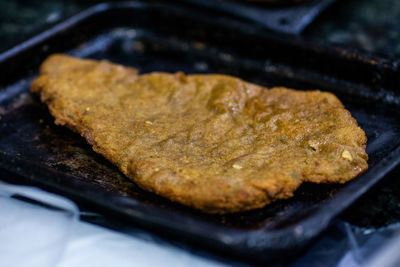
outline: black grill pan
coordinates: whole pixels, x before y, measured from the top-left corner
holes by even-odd
[[[400,162],[399,72],[397,62],[363,53],[309,43],[301,39],[274,34],[256,26],[233,20],[216,11],[212,14],[186,7],[135,2],[102,4],[81,13],[0,55],[0,167],[19,176],[23,181],[60,193],[103,213],[176,240],[219,253],[253,262],[288,259],[295,253],[302,250],[325,229],[339,213],[343,211],[394,168]],[[296,192],[293,198],[277,202],[262,209],[239,214],[219,216],[205,215],[141,190],[127,179],[113,166],[91,149],[81,137],[62,127],[55,126],[47,108],[28,91],[31,80],[37,75],[38,67],[45,57],[54,52],[64,52],[84,58],[106,59],[138,68],[143,73],[153,71],[183,71],[187,73],[226,73],[266,86],[280,85],[300,89],[320,89],[334,92],[351,112],[368,135],[369,170],[353,181],[343,185],[324,185],[304,184]]]
[[[270,3],[258,3],[254,1],[244,1],[208,0],[171,0],[181,4],[192,5],[198,8],[210,8],[222,11],[242,19],[257,23],[269,29],[279,32],[290,34],[300,34],[318,15],[335,2],[335,0],[308,0],[301,3],[272,4]]]

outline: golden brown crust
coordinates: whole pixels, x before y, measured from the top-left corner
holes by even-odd
[[[61,55],[53,55],[42,64],[40,76],[32,83],[31,90],[41,95],[41,100],[46,103],[57,124],[65,125],[79,133],[92,145],[93,149],[118,166],[123,173],[143,188],[180,203],[211,213],[238,212],[262,207],[274,200],[290,197],[303,181],[319,183],[334,182],[344,183],[367,169],[366,137],[350,114],[333,94],[319,91],[297,91],[281,87],[268,89],[225,75],[192,75],[160,73],[137,75],[136,70],[104,61],[81,60]]]

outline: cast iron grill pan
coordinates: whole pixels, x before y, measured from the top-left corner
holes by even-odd
[[[62,194],[80,203],[84,203],[101,213],[115,216],[132,224],[198,247],[250,261],[264,262],[289,256],[303,249],[327,227],[329,223],[400,162],[400,120],[398,114],[400,100],[398,87],[400,77],[396,62],[363,53],[308,43],[303,40],[269,33],[261,28],[233,20],[221,14],[204,13],[185,7],[176,7],[171,5],[136,3],[113,3],[98,5],[73,17],[49,30],[0,55],[0,167],[21,177],[24,181]],[[298,89],[319,89],[333,92],[340,98],[365,131],[368,138],[369,170],[353,181],[344,185],[324,185],[304,184],[296,192],[293,198],[276,202],[262,209],[234,215],[206,215],[141,190],[101,156],[93,152],[82,138],[63,127],[55,126],[46,106],[29,93],[30,82],[36,76],[40,64],[46,56],[56,52],[63,52],[84,58],[105,59],[138,68],[143,73],[154,71],[183,71],[187,73],[222,73],[234,75],[249,81],[268,86],[281,85]]]
[[[335,2],[335,0],[309,0],[299,3],[291,3],[291,1],[279,1],[285,3],[268,3],[253,1],[245,1],[241,0],[237,1],[215,0],[168,0],[168,2],[176,2],[182,4],[195,6],[197,8],[208,8],[221,11],[236,17],[237,18],[253,22],[272,30],[279,32],[290,34],[298,34],[302,32],[318,15]]]

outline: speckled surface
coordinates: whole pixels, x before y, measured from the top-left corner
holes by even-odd
[[[5,50],[15,44],[20,42],[67,17],[72,15],[82,10],[97,2],[93,0],[84,1],[74,0],[33,0],[29,1],[23,0],[0,0],[0,52]]]
[[[363,49],[372,52],[386,55],[392,57],[400,57],[400,1],[396,0],[352,0],[350,1],[340,0],[317,19],[304,33],[306,37],[311,39]]]
[[[339,0],[336,4],[318,18],[303,34],[306,38],[320,42],[337,44],[354,48],[362,49],[372,52],[394,57],[400,57],[400,1],[394,0]],[[36,0],[32,1],[16,0],[12,1],[0,0],[0,52],[59,21],[78,12],[99,1],[57,0]],[[366,227],[379,227],[400,221],[400,182],[397,178],[400,174],[400,167],[387,177],[385,181],[372,192],[355,204],[342,218],[354,224]]]

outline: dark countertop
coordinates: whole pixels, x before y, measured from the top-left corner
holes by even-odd
[[[327,43],[364,50],[389,57],[400,57],[400,1],[394,0],[339,0],[321,15],[302,33],[305,38],[318,42]],[[92,0],[85,1],[73,0],[35,0],[31,1],[21,0],[8,1],[0,0],[0,53],[20,42],[67,17],[72,15],[100,1]],[[400,179],[396,179],[400,176],[400,168],[397,168],[382,182],[373,190],[353,205],[340,219],[353,225],[374,229],[400,222]]]
[[[343,45],[345,46],[367,50],[367,51],[392,57],[400,57],[400,2],[396,0],[337,0],[339,1],[324,13],[304,32],[304,36],[313,40]]]

